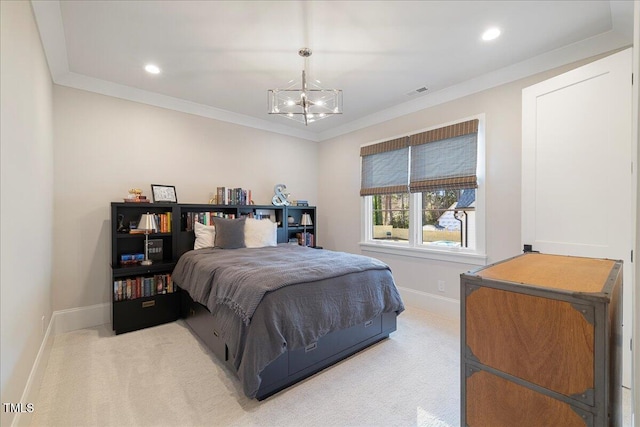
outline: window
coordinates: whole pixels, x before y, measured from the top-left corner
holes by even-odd
[[[440,190],[421,193],[422,206],[420,243],[428,245],[437,246],[475,249],[475,199],[476,189],[461,189],[459,190]]]
[[[409,239],[409,193],[397,193],[372,196],[372,220],[373,224],[372,237],[375,240],[398,241],[403,241],[407,242]]]
[[[363,245],[383,251],[388,247],[395,251],[409,250],[413,255],[417,251],[424,255],[450,253],[479,259],[479,265],[484,259],[484,219],[482,178],[484,174],[484,140],[483,115],[473,119],[431,129],[415,134],[361,147],[362,167],[362,184],[360,193],[363,201]]]

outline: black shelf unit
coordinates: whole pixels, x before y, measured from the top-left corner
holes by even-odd
[[[112,307],[112,325],[116,334],[128,332],[177,320],[180,312],[180,295],[176,288],[171,294],[158,292],[155,280],[156,276],[164,276],[166,281],[176,264],[177,239],[174,226],[177,205],[166,203],[139,203],[113,202],[111,206],[111,229]],[[145,234],[130,234],[129,229],[133,222],[137,222],[143,213],[166,215],[164,224],[168,231],[149,233],[148,239],[162,240],[162,260],[156,260],[150,265],[122,265],[121,256],[127,254],[144,254]],[[155,294],[145,296],[142,290],[144,278],[153,280],[153,292],[149,281],[147,292]],[[131,291],[127,296],[126,285],[128,281],[133,286],[137,286],[142,292]],[[126,286],[122,294],[118,295],[117,286]],[[174,290],[171,286],[166,290]]]
[[[112,287],[118,282],[141,277],[152,277],[171,274],[180,256],[194,247],[195,235],[187,219],[189,213],[200,213],[213,212],[235,218],[246,216],[261,217],[268,215],[278,223],[277,234],[277,243],[286,243],[293,239],[298,239],[300,233],[306,232],[314,236],[312,247],[317,245],[316,236],[316,208],[312,206],[233,205],[113,202],[111,206],[111,251]],[[172,293],[158,293],[154,295],[127,299],[117,299],[115,288],[111,289],[112,299],[112,317],[113,329],[116,334],[124,333],[177,320],[180,315],[180,290],[176,287]],[[155,261],[150,265],[123,265],[119,262],[122,254],[144,254],[145,234],[129,234],[130,223],[138,221],[141,215],[148,212],[154,214],[170,214],[170,231],[149,233],[149,239],[162,239],[162,260]],[[313,225],[304,227],[299,224],[304,213],[310,214]],[[287,220],[288,215],[293,217],[295,225],[290,225]],[[118,230],[122,226],[126,230]]]
[[[264,216],[265,214],[274,215],[273,220],[278,223],[277,234],[277,239],[278,243],[282,243],[286,242],[285,208],[280,206],[266,205],[225,205],[203,204],[179,204],[177,216],[179,220],[179,232],[181,235],[178,239],[178,256],[193,248],[193,243],[195,240],[195,236],[187,214],[194,213],[213,213],[235,218]]]
[[[317,227],[316,208],[313,206],[287,206],[286,209],[287,222],[286,231],[287,241],[293,242],[294,241],[298,241],[298,245],[303,243],[300,235],[306,232],[312,236],[312,242],[307,241],[306,247],[307,246],[317,247],[318,245],[316,238],[317,234]],[[306,213],[310,215],[312,225],[305,226],[301,225],[302,215]],[[289,221],[289,217],[293,220],[291,224]]]

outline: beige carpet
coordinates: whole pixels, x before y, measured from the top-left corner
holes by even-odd
[[[55,339],[32,421],[35,426],[330,426],[421,426],[450,427],[459,425],[459,323],[409,307],[398,319],[398,330],[388,339],[262,402],[246,399],[236,378],[205,349],[181,321],[114,337],[109,325],[62,334]]]

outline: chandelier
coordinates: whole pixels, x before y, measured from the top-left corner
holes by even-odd
[[[301,82],[291,81],[291,85],[284,89],[268,89],[268,110],[269,114],[274,114],[281,115],[305,124],[306,125],[315,121],[320,120],[335,114],[342,114],[342,90],[334,89],[324,89],[319,86],[320,81],[308,81],[305,70],[303,67]],[[301,48],[297,53],[306,60],[312,53],[311,49],[307,48]]]

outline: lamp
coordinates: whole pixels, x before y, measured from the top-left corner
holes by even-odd
[[[149,259],[148,252],[148,236],[150,231],[157,230],[157,226],[156,222],[155,215],[151,214],[148,211],[146,214],[142,214],[138,223],[137,229],[144,230],[145,238],[145,259],[141,263],[141,265],[151,265],[153,261]]]
[[[342,114],[342,90],[334,89],[322,89],[319,85],[320,81],[308,81],[304,67],[302,73],[302,81],[299,83],[292,80],[290,86],[284,89],[272,89],[268,90],[268,113],[282,115],[286,117],[303,123],[307,125],[312,122],[322,119],[335,114]],[[306,60],[312,53],[311,49],[307,48],[301,48],[297,53]],[[294,87],[297,85],[301,86],[298,88]]]
[[[306,226],[312,226],[313,224],[309,213],[303,213],[301,217],[301,224],[303,227],[303,231],[305,246],[307,241]]]

